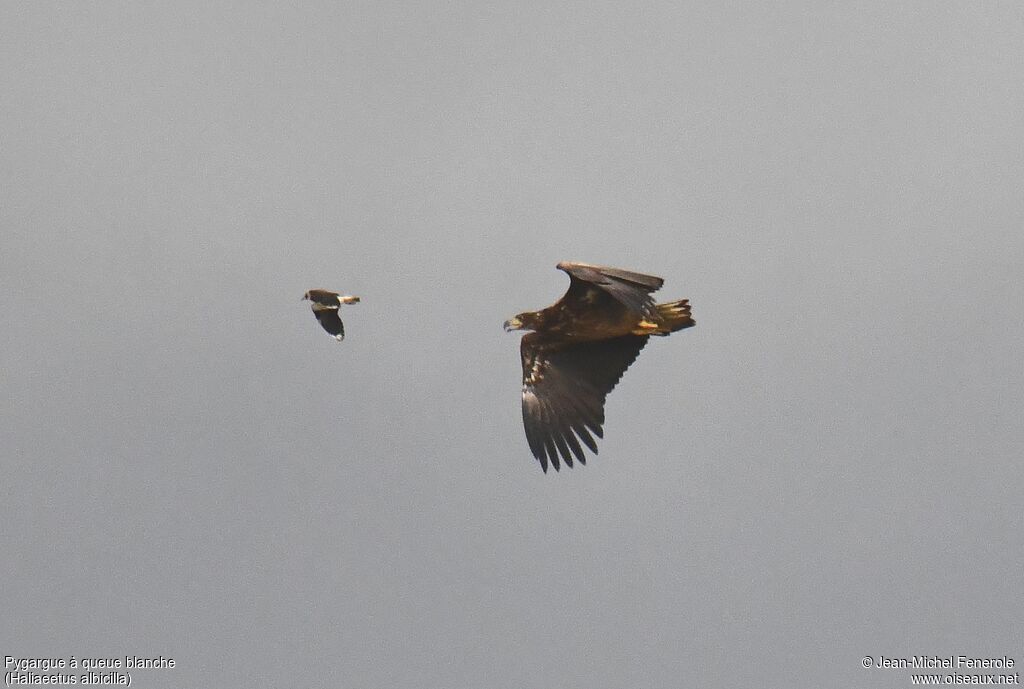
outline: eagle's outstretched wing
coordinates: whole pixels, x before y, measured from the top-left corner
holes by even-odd
[[[598,450],[593,436],[603,437],[604,405],[607,394],[612,390],[647,342],[648,337],[630,335],[603,340],[571,343],[546,341],[530,333],[522,339],[521,354],[523,370],[522,409],[525,433],[532,452],[546,473],[549,461],[558,471],[560,457],[569,466],[573,466],[573,455],[582,465],[586,462],[580,440],[596,454]]]
[[[556,267],[567,273],[571,279],[570,287],[562,299],[563,304],[579,304],[579,308],[592,308],[600,304],[606,294],[641,318],[648,318],[652,316],[655,304],[651,294],[661,288],[664,282],[662,278],[609,267],[591,265],[582,263],[560,262]]]

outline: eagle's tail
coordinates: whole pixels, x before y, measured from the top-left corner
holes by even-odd
[[[673,302],[655,305],[660,320],[658,330],[652,334],[664,336],[679,330],[694,326],[695,322],[691,317],[691,309],[687,298]]]

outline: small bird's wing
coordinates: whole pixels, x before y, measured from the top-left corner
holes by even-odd
[[[344,339],[344,326],[338,314],[338,308],[317,308],[318,305],[314,304],[313,312],[323,329],[340,341]]]
[[[524,429],[532,452],[546,473],[549,461],[559,470],[559,456],[569,467],[573,466],[573,455],[582,465],[586,462],[580,440],[596,454],[597,446],[593,436],[603,437],[604,409],[605,399],[646,344],[648,337],[631,335],[602,340],[571,343],[562,342],[550,343],[532,333],[522,337],[521,354],[523,370],[522,407]]]
[[[653,317],[655,304],[651,294],[661,288],[664,282],[662,278],[609,267],[569,262],[561,262],[556,267],[567,273],[571,279],[570,287],[560,303],[599,305],[602,294],[607,294],[631,311],[642,318]]]

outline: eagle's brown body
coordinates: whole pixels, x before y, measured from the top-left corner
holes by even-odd
[[[549,461],[558,470],[560,458],[572,467],[574,457],[585,464],[585,457],[579,440],[597,454],[597,447],[593,435],[603,437],[604,400],[653,334],[663,336],[694,325],[687,299],[656,305],[650,295],[663,285],[662,278],[608,267],[564,262],[556,266],[570,275],[571,283],[568,291],[559,302],[540,311],[522,313],[506,322],[506,329],[524,329],[533,331],[524,336],[521,343],[523,374],[523,413],[524,427],[531,450],[546,472]]]

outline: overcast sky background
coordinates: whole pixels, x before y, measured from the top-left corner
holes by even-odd
[[[16,656],[172,656],[178,669],[132,674],[135,687],[909,687],[908,671],[861,669],[864,655],[1008,655],[1024,663],[1024,468],[1024,16],[1018,3],[399,3],[375,2],[2,3],[0,10],[0,310],[2,314],[0,654]],[[607,264],[664,276],[663,300],[690,298],[698,327],[651,342],[608,399],[606,438],[587,467],[543,475],[521,431],[518,337],[501,331],[506,317],[555,302],[569,283],[553,266],[562,259]],[[340,345],[320,329],[300,295],[315,286],[363,296],[343,313],[349,337]]]

